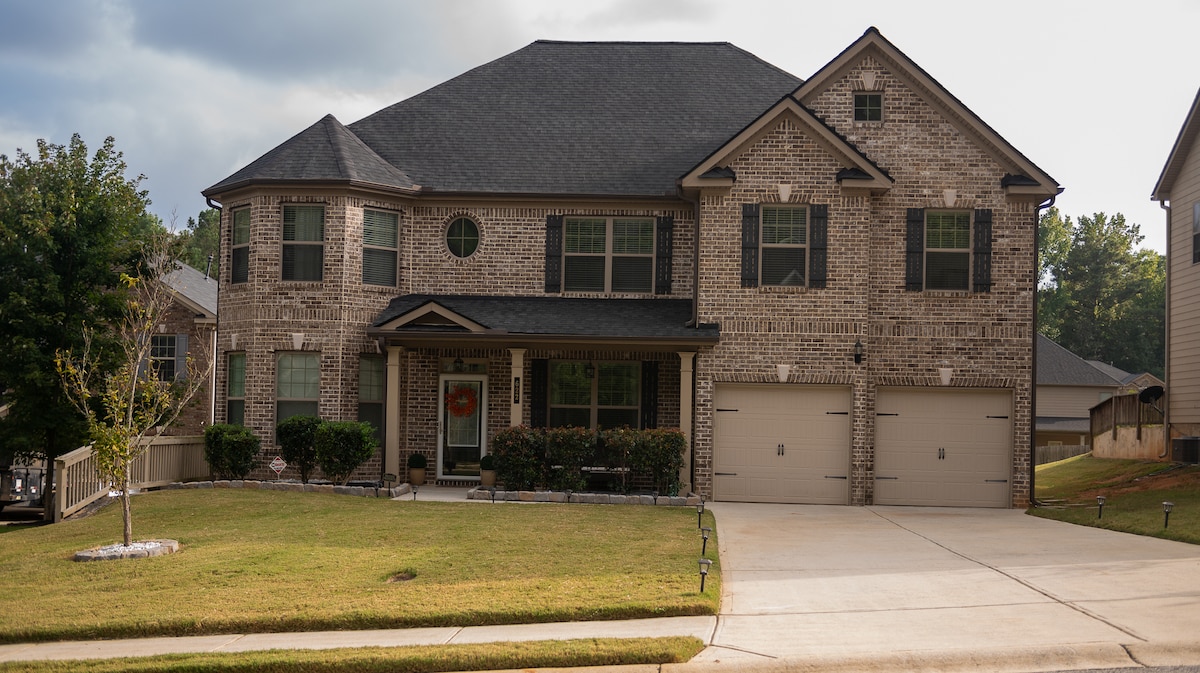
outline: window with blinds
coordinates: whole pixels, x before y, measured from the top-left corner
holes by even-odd
[[[968,290],[970,278],[971,238],[971,216],[969,211],[927,211],[925,225],[925,290]]]
[[[244,283],[248,281],[248,270],[251,212],[250,208],[241,208],[233,211],[232,215],[231,276],[231,283]]]
[[[298,281],[322,281],[323,274],[324,206],[286,205],[283,208],[283,247],[281,276],[283,280]]]
[[[804,286],[806,282],[806,268],[808,241],[808,211],[806,207],[762,207],[760,286]]]
[[[399,224],[397,213],[378,210],[363,209],[363,259],[362,282],[367,284],[393,287],[397,285]]]
[[[276,423],[290,417],[299,415],[318,416],[320,389],[320,358],[318,353],[304,352],[287,352],[278,354],[277,365],[276,403],[277,407]]]
[[[565,218],[563,234],[563,290],[570,292],[611,292],[648,293],[653,291],[655,256],[655,222],[653,218],[592,217],[588,218]]]

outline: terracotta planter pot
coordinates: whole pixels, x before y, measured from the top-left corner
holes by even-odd
[[[419,486],[425,484],[425,478],[426,468],[409,468],[409,480],[411,484]]]
[[[496,480],[496,470],[480,470],[481,486],[488,487],[495,486]]]

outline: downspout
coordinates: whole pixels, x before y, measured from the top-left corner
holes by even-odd
[[[1037,374],[1038,297],[1038,288],[1040,284],[1039,268],[1040,254],[1039,246],[1040,236],[1040,212],[1053,206],[1059,193],[1064,190],[1060,187],[1056,193],[1036,207],[1033,220],[1034,228],[1034,270],[1035,276],[1032,317],[1032,371],[1030,396],[1031,404],[1030,447],[1029,482],[1029,504],[1034,507],[1038,506],[1035,496],[1036,480],[1036,420]]]
[[[1162,452],[1157,456],[1161,459],[1167,457],[1170,451],[1171,444],[1170,423],[1170,398],[1171,322],[1171,296],[1172,286],[1171,281],[1172,255],[1172,211],[1170,200],[1159,200],[1160,207],[1165,211],[1166,219],[1165,282],[1164,347],[1164,381],[1168,392],[1163,410],[1163,424],[1164,438]]]
[[[689,326],[699,330],[699,289],[700,275],[699,271],[700,263],[701,209],[699,192],[695,199],[688,199],[680,189],[680,194],[682,199],[692,204],[694,228],[693,257],[693,281],[692,316]],[[688,436],[690,440],[688,450],[690,454],[688,462],[690,469],[689,477],[693,492],[697,492],[696,487],[695,425],[696,407],[697,362],[693,357],[692,366],[692,407],[691,414],[693,427],[688,429]]]
[[[212,369],[210,381],[210,406],[209,421],[210,425],[215,423],[216,400],[217,394],[217,373],[219,368],[218,357],[218,346],[220,323],[220,282],[218,277],[217,280],[217,306],[217,320],[212,333]],[[213,201],[211,197],[206,197],[206,204],[209,208],[223,211],[223,206]],[[220,258],[220,228],[218,234],[218,261]],[[220,224],[221,218],[217,220]]]

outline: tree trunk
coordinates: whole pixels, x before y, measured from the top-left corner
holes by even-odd
[[[129,478],[125,477],[122,483],[123,532],[124,546],[129,547],[132,543],[132,534],[131,515],[129,485]]]

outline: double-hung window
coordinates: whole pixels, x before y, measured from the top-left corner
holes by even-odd
[[[228,367],[226,413],[226,423],[234,425],[244,425],[246,354],[242,352],[228,353]]]
[[[244,283],[248,281],[249,244],[250,238],[251,210],[247,207],[234,210],[232,214],[232,246],[231,283]]]
[[[172,382],[176,379],[178,355],[177,351],[177,335],[152,335],[151,340],[150,361],[159,381],[166,382]]]
[[[992,210],[982,209],[973,211],[959,210],[928,210],[916,208],[908,210],[905,285],[907,291],[954,291],[991,292],[991,268]]]
[[[384,406],[386,390],[385,385],[385,359],[380,356],[364,356],[359,357],[358,407],[357,420],[370,423],[374,429],[377,440],[382,447],[383,439]]]
[[[655,220],[651,218],[589,217],[566,217],[564,221],[564,267],[563,288],[569,292],[615,292],[648,293],[653,291],[654,273]]]
[[[639,427],[641,397],[640,393],[642,362],[600,362],[554,361],[549,364],[549,425],[553,427],[568,426],[595,428]]]
[[[760,284],[779,286],[804,286],[806,282],[806,262],[808,243],[808,213],[806,207],[762,207],[762,214]]]
[[[393,287],[397,285],[398,255],[398,213],[379,210],[363,209],[363,263],[362,282],[367,284]]]
[[[320,358],[318,353],[304,352],[285,352],[278,355],[277,366],[276,402],[277,406],[276,422],[295,416],[318,416],[320,391]]]
[[[284,205],[283,210],[283,224],[282,279],[293,281],[321,281],[323,277],[324,207],[305,205]]]

